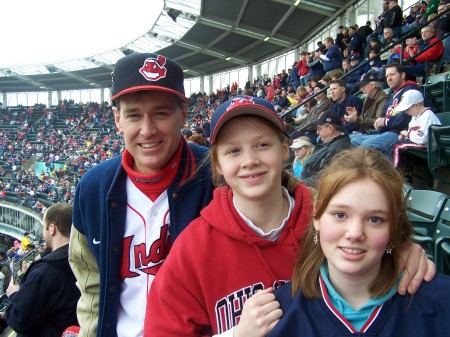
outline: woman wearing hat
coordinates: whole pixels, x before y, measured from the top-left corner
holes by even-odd
[[[309,137],[303,136],[293,140],[293,144],[289,147],[294,151],[295,156],[292,165],[292,170],[294,175],[299,179],[302,170],[304,161],[309,157],[313,150],[313,145],[310,141]]]

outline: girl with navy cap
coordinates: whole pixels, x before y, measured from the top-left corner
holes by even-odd
[[[267,100],[246,96],[239,96],[218,106],[212,117],[210,158],[213,178],[216,188],[212,202],[201,212],[201,216],[195,220],[181,233],[155,279],[149,293],[144,330],[144,336],[235,336],[266,336],[278,322],[282,312],[272,292],[291,278],[301,239],[311,219],[313,199],[311,191],[294,177],[283,170],[283,164],[289,157],[289,142],[284,132],[284,124]]]

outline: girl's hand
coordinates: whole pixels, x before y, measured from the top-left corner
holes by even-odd
[[[240,320],[234,331],[234,337],[265,337],[270,333],[278,322],[282,315],[282,311],[278,302],[273,294],[273,288],[268,288],[258,292],[245,302]]]

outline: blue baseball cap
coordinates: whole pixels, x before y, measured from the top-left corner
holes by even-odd
[[[278,129],[282,132],[284,132],[284,124],[282,119],[277,114],[273,106],[269,101],[265,99],[241,95],[229,100],[221,104],[214,112],[211,119],[211,135],[210,140],[213,145],[215,142],[218,134],[220,130],[225,124],[229,120],[237,116],[246,115],[252,115],[261,117],[269,121]]]

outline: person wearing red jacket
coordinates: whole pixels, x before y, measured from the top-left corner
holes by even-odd
[[[443,43],[437,39],[434,35],[435,33],[435,29],[431,24],[422,28],[421,32],[423,43],[419,48],[419,52],[423,52],[417,56],[413,59],[418,63],[414,66],[405,66],[405,73],[409,75],[422,76],[422,77],[426,75],[425,62],[430,61],[436,61],[443,55],[444,49]],[[412,57],[416,54],[413,49],[409,49],[409,56]]]
[[[211,165],[213,180],[217,187],[212,202],[202,210],[200,217],[195,220],[181,233],[153,282],[148,295],[144,327],[144,337],[219,337],[266,336],[278,322],[282,313],[272,291],[290,280],[303,235],[311,219],[313,198],[310,190],[289,173],[283,170],[283,162],[289,158],[289,141],[284,132],[284,124],[268,100],[247,96],[237,96],[219,106],[211,117]],[[413,265],[417,266],[416,254]]]
[[[302,86],[306,86],[306,83],[309,72],[309,68],[307,65],[307,61],[308,63],[310,53],[308,52],[301,52],[301,56],[302,58],[297,62],[296,67],[298,70],[298,75],[300,79],[300,83]]]

